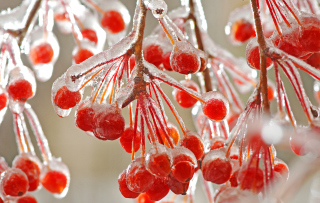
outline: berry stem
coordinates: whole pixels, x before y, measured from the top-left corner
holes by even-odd
[[[257,35],[257,40],[259,45],[260,61],[260,82],[258,87],[258,91],[261,95],[262,93],[263,105],[263,109],[265,113],[270,114],[270,106],[268,96],[267,74],[266,63],[266,56],[264,52],[264,51],[267,47],[265,39],[263,33],[260,16],[259,11],[257,4],[257,0],[251,0],[251,7],[254,14],[255,28]],[[259,95],[257,98],[261,98]]]
[[[131,161],[133,161],[135,156],[134,157],[135,153],[135,145],[137,133],[138,118],[139,110],[139,101],[137,100],[135,113],[134,128],[134,136],[132,140],[132,154]],[[142,122],[141,120],[140,122]]]
[[[31,107],[32,106],[27,103],[25,105],[24,113],[25,113],[27,117],[33,132],[36,137],[38,145],[41,151],[42,156],[45,163],[47,163],[52,159],[52,155],[49,147],[47,139],[45,136],[39,121],[38,118],[35,113]]]
[[[7,31],[15,37],[18,38],[18,44],[20,47],[26,35],[31,28],[32,30],[32,23],[37,14],[39,9],[41,6],[42,0],[37,0],[34,4],[28,16],[25,16],[25,18],[27,18],[26,22],[24,27],[18,30],[13,30],[15,31],[9,30]]]
[[[104,11],[96,4],[90,0],[87,0],[88,3],[92,5],[93,8],[94,6],[94,9],[98,10],[97,11],[103,15],[104,13]]]
[[[197,42],[198,48],[199,49],[203,51],[204,51],[204,47],[201,35],[201,30],[200,32],[199,26],[197,20],[195,16],[195,10],[193,0],[189,0],[190,13],[188,18],[192,20],[194,22],[194,26],[195,34]],[[207,92],[212,91],[212,86],[211,79],[209,71],[208,67],[207,69],[206,67],[202,73],[205,83],[205,91]]]
[[[27,153],[28,151],[28,149],[26,141],[24,136],[23,135],[24,132],[23,131],[21,120],[18,113],[13,113],[14,123],[14,130],[16,137],[17,145],[18,143],[19,154],[23,153]]]

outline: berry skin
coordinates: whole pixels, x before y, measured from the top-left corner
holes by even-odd
[[[54,55],[54,53],[53,49],[49,43],[44,43],[31,47],[30,54],[29,56],[33,64],[36,64],[49,63],[52,59]]]
[[[198,71],[200,67],[200,60],[198,60],[198,56],[197,55],[193,53],[183,52],[178,52],[180,53],[175,53],[172,55],[171,56],[171,66],[174,71],[177,72],[181,74],[192,74]]]
[[[313,53],[309,58],[305,60],[306,62],[307,63],[313,67],[319,70],[320,68],[320,53]]]
[[[93,118],[93,121],[92,126],[94,135],[99,139],[104,140],[114,140],[120,138],[120,137],[123,133],[125,128],[125,122],[124,118],[121,114],[121,110],[117,107],[113,105],[106,105],[101,107],[101,109],[96,112]]]
[[[271,101],[275,98],[274,92],[275,92],[274,88],[270,86],[268,86],[267,90],[268,88],[268,100]]]
[[[320,30],[319,25],[320,27],[320,21],[318,17],[312,17],[303,17],[301,22],[302,24],[299,34],[299,41],[303,48],[311,52],[316,52],[320,51]]]
[[[36,197],[34,197],[29,194],[27,195],[26,195],[22,197],[21,197],[15,202],[18,203],[37,203],[37,200],[34,198]]]
[[[196,133],[191,131],[187,131],[184,137],[180,140],[180,144],[179,145],[188,149],[193,152],[197,160],[200,160],[204,154],[204,145],[202,140],[200,136]]]
[[[135,198],[139,196],[139,193],[132,192],[132,191],[128,189],[127,185],[126,170],[124,170],[119,176],[118,178],[119,190],[124,197],[127,198]]]
[[[155,203],[155,201],[152,201],[146,193],[141,193],[137,199],[137,203]]]
[[[207,101],[206,102],[203,107],[203,113],[208,117],[213,120],[218,121],[220,121],[224,119],[228,113],[228,107],[226,106],[227,104],[221,99],[212,98]]]
[[[171,139],[173,144],[177,145],[179,141],[179,132],[176,126],[174,125],[170,122],[168,122],[167,125],[168,133]],[[164,142],[165,146],[169,147],[169,145],[166,139]]]
[[[211,150],[213,150],[221,148],[225,146],[226,140],[225,138],[221,137],[214,137],[214,138],[210,140],[209,148],[211,152]]]
[[[31,83],[26,80],[22,79],[20,79],[9,83],[9,85],[7,91],[9,95],[13,100],[21,102],[26,102],[29,98],[33,96],[32,86]]]
[[[181,194],[185,195],[187,191],[189,186],[189,182],[183,183],[179,181],[176,179],[175,178],[172,174],[169,174],[168,178],[167,176],[166,182],[171,191],[176,194]]]
[[[127,153],[131,153],[132,151],[132,143],[134,136],[134,128],[130,127],[127,127],[124,131],[119,140],[122,147]],[[137,129],[137,135],[136,133],[135,140],[134,151],[136,152],[138,151],[140,147],[140,143],[141,137],[140,133]]]
[[[260,70],[260,60],[259,47],[257,46],[255,46],[250,49],[247,49],[246,53],[246,57],[248,65],[252,68],[258,70]],[[271,59],[267,57],[266,67],[268,68],[269,67],[272,65],[272,61]]]
[[[231,188],[232,187],[237,187],[238,185],[238,178],[239,170],[235,171],[231,176],[229,181],[230,181]]]
[[[5,196],[9,195],[15,197],[21,196],[25,194],[27,192],[29,185],[28,179],[26,175],[22,170],[14,168],[10,169],[9,169],[2,173],[1,176],[0,187],[3,195]]]
[[[195,170],[196,166],[197,167],[196,163],[196,159],[191,151],[186,148],[182,147],[176,147],[172,150],[173,160],[172,165],[172,169],[171,173],[176,180],[182,182],[182,183],[189,182],[192,178],[194,174]]]
[[[197,99],[193,98],[190,94],[185,91],[175,89],[173,92],[174,99],[176,100],[181,107],[185,108],[189,108],[193,106],[197,101]],[[201,91],[200,90],[199,86],[193,81],[191,80],[184,80],[179,82],[184,86],[193,90],[197,92]]]
[[[105,28],[108,32],[113,33],[113,34],[118,33],[124,30],[125,28],[125,23],[123,19],[121,14],[119,12],[112,10],[110,10],[105,12],[101,20],[101,24],[103,28]]]
[[[73,57],[73,59],[75,63],[75,64],[79,64],[86,60],[87,59],[94,55],[92,52],[87,49],[80,49]]]
[[[38,188],[40,181],[40,168],[38,164],[31,159],[32,158],[25,154],[24,154],[16,157],[13,163],[13,168],[17,168],[22,170],[27,176],[29,184],[29,188],[28,191],[34,191]]]
[[[166,183],[166,178],[156,178],[153,184],[149,190],[148,189],[146,193],[150,199],[154,201],[159,201],[165,197],[169,192],[170,190],[167,184]]]
[[[56,93],[56,94],[53,101],[55,105],[62,109],[67,109],[71,108],[75,106],[79,103],[81,99],[81,94],[78,92],[80,91],[74,92],[69,91],[66,86],[62,86]]]
[[[255,32],[254,27],[252,23],[244,19],[241,19],[233,23],[232,28],[231,26],[231,30],[234,40],[235,40],[239,42],[244,42],[250,39],[250,38],[255,36]]]
[[[127,185],[129,189],[130,190],[137,193],[141,193],[145,192],[151,187],[154,182],[155,178],[155,176],[150,173],[146,168],[144,164],[142,164],[141,159],[142,158],[138,158],[129,164],[127,171]]]
[[[156,66],[157,68],[162,62],[162,58],[163,52],[160,46],[155,44],[152,44],[144,48],[143,53],[145,60],[150,63]]]
[[[274,166],[274,171],[279,173],[284,177],[286,178],[284,179],[287,179],[289,175],[289,170],[288,166],[284,163],[278,162],[280,163],[276,163]]]
[[[63,192],[67,185],[67,179],[66,175],[61,172],[52,170],[52,171],[47,172],[43,178],[41,179],[41,183],[45,189],[52,193],[56,193],[59,194]]]
[[[172,159],[171,155],[166,148],[162,145],[156,145],[151,148],[147,154],[145,164],[148,171],[152,174],[159,177],[164,177],[168,176],[171,171],[171,167]]]
[[[260,168],[252,167],[251,166],[247,168],[239,171],[238,176],[238,182],[240,186],[240,188],[246,190],[250,190],[253,192],[258,193],[261,191],[262,191],[264,184],[264,177],[263,172]]]
[[[96,45],[98,40],[97,36],[95,31],[91,29],[83,29],[81,32],[81,33],[83,37],[84,38],[85,38],[92,42]]]
[[[172,71],[173,69],[171,67],[170,60],[171,52],[169,52],[165,53],[162,57],[162,63],[164,68],[168,71]]]
[[[212,182],[216,184],[221,184],[227,182],[230,178],[232,170],[232,168],[230,160],[225,157],[223,152],[216,150],[211,151],[207,154],[206,154],[202,162],[201,168],[204,179],[208,181]]]
[[[1,93],[0,96],[0,111],[6,107],[7,105],[8,97],[7,99],[7,94],[5,93]]]
[[[92,132],[93,131],[92,126],[94,111],[90,104],[89,105],[87,104],[92,102],[90,100],[86,100],[86,101],[80,104],[77,109],[75,119],[75,123],[77,127],[84,131],[88,131]]]

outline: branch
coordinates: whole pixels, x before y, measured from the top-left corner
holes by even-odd
[[[257,35],[257,40],[259,45],[260,59],[260,82],[258,87],[258,91],[261,95],[262,94],[264,113],[265,111],[268,115],[270,112],[270,106],[268,98],[268,90],[267,79],[266,60],[266,56],[264,52],[267,48],[265,40],[262,29],[261,21],[257,4],[257,0],[251,0],[251,7],[254,14],[255,27]],[[260,99],[260,96],[256,97]],[[259,100],[258,103],[260,103]]]

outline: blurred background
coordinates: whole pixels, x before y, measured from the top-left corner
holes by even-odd
[[[60,54],[51,79],[44,83],[38,82],[36,96],[29,101],[37,114],[48,140],[52,153],[56,157],[61,157],[63,161],[69,168],[71,175],[71,182],[68,195],[63,199],[56,199],[49,193],[43,189],[34,194],[40,203],[89,203],[112,202],[134,202],[134,200],[123,198],[118,189],[117,177],[129,165],[131,156],[125,152],[119,144],[119,140],[111,141],[102,141],[88,136],[83,132],[75,127],[74,122],[74,109],[68,118],[60,118],[56,115],[52,106],[50,97],[52,84],[56,78],[62,75],[71,64],[71,53],[75,45],[74,41],[71,35],[62,35],[55,27],[54,31],[60,43]],[[245,46],[237,47],[231,45],[224,32],[224,27],[227,23],[230,12],[236,8],[248,3],[248,0],[203,0],[204,11],[207,18],[209,30],[209,34],[216,43],[228,50],[236,56],[244,56],[245,50]],[[12,114],[8,111],[0,128],[0,156],[4,156],[9,165],[18,153],[14,137],[12,122]],[[302,115],[300,106],[292,90],[291,85],[288,88],[290,101],[298,122],[305,123],[304,116],[298,116]],[[191,117],[191,111],[176,107],[190,130],[195,130]],[[298,194],[292,202],[302,202],[303,199],[308,198],[310,182],[307,181],[303,188],[300,189]],[[22,0],[0,0],[0,11],[9,7],[12,8],[20,4]],[[293,158],[293,153],[288,150],[278,150],[279,158],[284,159],[289,165]],[[147,36],[158,23],[148,11],[146,34]],[[205,202],[207,201],[200,184],[196,193],[196,202]],[[120,0],[126,5],[132,17],[136,0]],[[312,88],[313,80],[304,80],[306,89],[309,90],[311,100],[315,105],[315,101],[312,95]],[[180,5],[180,0],[166,0],[170,11]],[[163,86],[167,94],[171,97],[172,88],[168,86]],[[183,75],[171,74],[178,80],[184,79]],[[128,113],[125,109],[122,114],[128,119]],[[28,60],[23,56],[25,64],[30,67]],[[245,102],[248,95],[244,95],[243,99]],[[175,119],[168,119],[172,121]]]

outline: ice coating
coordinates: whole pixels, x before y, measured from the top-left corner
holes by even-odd
[[[97,69],[101,66],[109,63],[115,60],[116,60],[123,55],[130,49],[132,44],[135,37],[134,34],[132,34],[125,38],[115,45],[110,48],[110,49],[95,55],[84,61],[80,64],[75,64],[70,67],[67,71],[65,75],[65,82],[67,86],[70,91],[78,91],[81,87],[85,81],[85,76],[89,73],[89,76],[91,76],[90,74],[94,74]]]
[[[31,98],[35,95],[36,91],[36,83],[34,75],[32,71],[27,67],[22,65],[23,66],[17,66],[10,71],[9,76],[7,87],[7,90],[9,94],[10,102],[10,106],[12,107],[17,105],[14,103],[18,103],[21,106],[26,100]],[[28,93],[23,92],[20,90],[21,86],[27,86],[23,89],[25,89],[30,87],[25,85],[30,85],[31,87],[30,93],[28,89]],[[16,109],[18,113],[19,111],[19,107],[15,108],[11,108],[11,110]],[[16,83],[20,85],[20,87],[16,87]],[[12,91],[13,96],[12,94],[11,96],[9,90]],[[15,87],[12,90],[11,87]],[[28,98],[23,98],[26,96]],[[14,96],[14,98],[11,97]],[[24,97],[22,98],[19,97]]]
[[[63,75],[56,79],[54,83],[53,84],[51,92],[51,100],[55,111],[58,116],[63,118],[64,117],[68,116],[70,113],[72,108],[68,109],[63,109],[59,107],[54,103],[54,99],[56,95],[58,90],[64,86],[66,86],[65,81],[65,74],[63,74]],[[83,91],[83,89],[81,92],[82,95]]]
[[[248,191],[242,190],[240,188],[236,187],[228,187],[220,193],[218,195],[216,198],[216,199],[215,203],[222,203],[226,202],[230,203],[243,202],[260,202],[258,196]]]
[[[6,10],[8,11],[2,11],[0,14],[0,27],[1,27],[6,30],[16,30],[23,29],[25,26],[27,19],[27,18],[30,14],[37,0],[23,0],[21,4],[17,7],[11,10],[11,9]]]
[[[55,171],[61,173],[66,177],[67,181],[66,186],[61,193],[54,193],[54,197],[59,198],[59,199],[65,197],[68,191],[70,183],[70,173],[68,168],[61,160],[61,158],[58,158],[52,157],[52,159],[43,167],[40,178],[43,182],[43,178],[48,174],[46,173]]]
[[[6,44],[6,51],[10,60],[14,66],[21,65],[23,64],[21,58],[20,53],[20,49],[17,40],[11,35],[7,33],[3,35],[4,43],[5,46]]]
[[[9,167],[4,158],[2,157],[0,157],[0,173],[1,173],[6,170],[10,168]]]
[[[44,161],[44,164],[47,164],[47,161],[52,159],[51,151],[50,151],[47,138],[45,136],[38,118],[32,108],[28,103],[25,103],[25,107],[24,111],[27,117],[30,124],[32,130],[35,136],[39,147],[41,151],[42,156]]]
[[[183,155],[187,156],[187,157],[192,159],[190,160],[191,159],[187,159],[193,162],[192,163],[195,169],[198,165],[197,160],[195,156],[192,151],[191,151],[188,149],[184,147],[176,146],[175,148],[171,149],[171,153],[173,158],[174,163],[175,162],[180,160],[175,160],[178,156]]]
[[[219,121],[221,120],[217,120],[214,119],[218,119],[222,118],[223,114],[225,117],[229,112],[229,102],[223,95],[223,94],[218,91],[212,91],[202,94],[202,98],[205,102],[205,104],[203,108],[203,110],[206,116],[207,116],[211,119],[215,120],[215,121]],[[218,108],[220,109],[216,109],[214,115],[212,115],[208,108],[212,108],[214,107]],[[219,106],[222,105],[224,106]]]
[[[251,24],[253,30],[253,18],[250,4],[247,4],[243,6],[235,9],[235,10],[230,13],[228,23],[225,27],[225,32],[228,37],[230,41],[233,45],[241,45],[252,37],[253,37],[251,33],[250,35],[247,30],[246,35],[245,39],[243,35],[242,33],[242,37],[244,41],[237,39],[237,36],[235,36],[236,28],[234,27],[238,26],[237,24],[241,23],[248,24],[243,28],[248,29],[248,25]],[[244,33],[244,31],[241,32]]]
[[[161,90],[160,86],[159,86],[155,84],[155,85],[162,96],[166,101],[169,107],[170,105],[171,109],[177,117],[177,119],[178,119],[182,129],[185,131],[186,131],[186,128],[184,123],[182,119],[178,113],[174,106],[167,95],[165,94],[163,94],[165,93],[159,90]]]
[[[207,32],[207,28],[208,28],[207,22],[205,17],[203,7],[201,1],[202,0],[195,0],[194,2],[195,16],[196,18],[201,32]]]
[[[22,170],[15,168],[10,168],[1,173],[0,186],[1,197],[4,197],[10,199],[20,196],[24,195],[27,192],[28,188],[28,179],[26,175]]]
[[[29,60],[31,63],[36,77],[39,81],[44,82],[50,79],[53,71],[54,65],[59,55],[60,49],[58,41],[54,34],[55,33],[49,32],[46,33],[46,38],[44,38],[44,36],[43,27],[36,27],[38,28],[34,28],[34,29],[30,35],[27,40],[29,46],[25,45],[24,49],[26,54],[28,54],[29,52]],[[49,63],[38,63],[34,64],[32,60],[30,55],[30,50],[35,49],[38,45],[49,44],[51,47],[53,51],[53,55]]]
[[[147,8],[147,9],[151,10],[155,18],[163,18],[167,13],[167,9],[168,11],[167,5],[164,0],[144,0],[144,3]]]
[[[141,158],[137,158],[131,162],[126,171],[127,175],[127,186],[129,189],[130,190],[134,192],[139,192],[139,193],[147,191],[152,185],[155,179],[155,176],[154,176],[148,172],[145,166],[142,162]]]
[[[146,156],[145,163],[147,170],[152,174],[159,177],[166,177],[171,171],[172,160],[172,156],[169,150],[164,146],[160,144],[156,144],[150,149]]]

